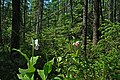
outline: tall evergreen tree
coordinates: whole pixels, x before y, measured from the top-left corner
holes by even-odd
[[[98,32],[99,24],[99,0],[94,0],[93,5],[94,9],[93,10],[94,19],[93,24],[93,44],[96,45],[98,41],[99,35],[99,30]]]
[[[120,22],[120,1],[118,0],[117,1],[117,12],[118,10],[117,17],[117,22]]]
[[[111,0],[110,1],[110,10],[109,8],[110,11],[109,18],[112,23],[113,21],[113,7],[114,3],[113,2],[115,1]]]
[[[102,23],[103,23],[104,19],[103,14],[102,8],[103,10],[102,4],[102,0],[100,0],[99,4],[100,6],[100,11]]]
[[[70,8],[71,20],[73,24],[73,7],[72,9],[73,4],[72,0],[70,0]],[[72,26],[73,26],[73,25],[72,24]]]
[[[16,48],[18,49],[20,44],[20,0],[12,0],[12,6],[13,10],[12,15],[13,15],[12,20],[12,30],[11,43],[11,49]]]
[[[82,42],[83,46],[83,49],[86,53],[86,47],[87,39],[86,41],[87,31],[87,20],[88,16],[87,18],[88,8],[88,0],[84,0],[83,13],[83,27],[82,40],[83,38]]]
[[[39,16],[40,26],[39,25],[40,29],[40,31],[39,29],[41,35],[42,30],[42,24],[43,12],[43,7],[44,1],[42,0],[38,0],[39,11],[39,15],[37,16]]]
[[[117,0],[114,0],[114,22],[116,22],[116,10]]]
[[[0,1],[0,46],[2,43],[2,33],[1,22],[1,0]]]
[[[27,14],[26,16],[27,12],[27,0],[24,0],[24,20],[23,33],[23,43],[25,40],[25,32],[26,30],[25,31],[26,25],[26,18]]]

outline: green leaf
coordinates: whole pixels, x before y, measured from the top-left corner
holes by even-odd
[[[59,63],[62,59],[62,57],[58,57],[57,60]]]
[[[77,49],[76,53],[69,54],[73,57],[77,57],[78,55],[78,51]]]
[[[24,76],[21,74],[17,74],[18,78],[22,80],[34,80],[34,73],[30,78],[26,73]]]
[[[28,76],[26,77],[32,78],[33,74],[34,76],[35,69],[32,65],[31,67],[27,69],[23,69],[19,68],[19,72],[22,74],[18,74],[18,78],[20,79],[26,75]]]
[[[29,62],[27,63],[28,67],[33,66],[35,65],[39,57],[40,56],[35,56],[37,57],[31,57],[30,62],[29,64]]]
[[[31,80],[34,80],[34,73],[31,78]]]
[[[42,79],[42,80],[46,80],[45,73],[44,75],[44,70],[37,70],[38,73]]]
[[[34,66],[30,66],[27,70],[27,73],[33,73],[35,70]]]
[[[34,80],[34,72],[33,73],[29,73],[25,74],[29,77],[30,80]]]
[[[27,73],[27,69],[23,69],[19,68],[19,72],[23,75],[25,75]]]
[[[24,80],[26,80],[26,75],[25,77],[26,74],[28,78],[32,78],[32,76],[34,76],[35,68],[33,67],[28,68],[30,69],[23,69],[19,68],[19,72],[22,74],[17,74],[18,78]],[[24,77],[25,79],[23,79]],[[32,80],[33,80],[34,79],[32,79]]]
[[[44,73],[46,78],[48,74],[48,72],[50,72],[50,67],[52,67],[47,64],[45,64],[44,67]]]
[[[45,64],[43,70],[44,68],[44,72],[46,78],[48,75],[52,70],[52,66],[54,62],[54,57],[53,59],[49,61],[46,63]]]
[[[25,74],[24,78],[21,80],[32,80]]]
[[[29,59],[27,55],[23,53],[19,50],[17,49],[12,49],[16,51],[17,51],[22,55],[23,55],[28,62],[29,62]]]
[[[69,52],[71,48],[70,49],[70,44],[68,43],[67,42],[66,47]]]
[[[18,78],[21,79],[23,78],[22,74],[17,74]]]
[[[59,77],[55,77],[54,80],[63,80]]]

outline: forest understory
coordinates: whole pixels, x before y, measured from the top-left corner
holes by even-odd
[[[0,80],[120,80],[120,0],[0,0]]]

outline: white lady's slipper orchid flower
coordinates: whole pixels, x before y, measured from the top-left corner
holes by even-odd
[[[77,47],[79,46],[79,42],[81,41],[76,41],[76,42],[72,44]]]
[[[35,42],[35,50],[38,50],[39,48],[38,39],[36,39]]]
[[[72,44],[75,45],[75,43]]]
[[[81,41],[76,41],[76,43],[79,43]]]

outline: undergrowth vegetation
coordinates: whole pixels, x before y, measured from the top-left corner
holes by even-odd
[[[0,61],[0,80],[58,80],[120,80],[120,7],[119,9],[120,4],[120,0],[89,0],[86,2],[88,0],[1,0],[0,3]],[[107,6],[113,3],[108,1],[113,1],[115,5]],[[107,16],[115,18],[111,20]],[[94,37],[96,37],[96,41],[93,41]],[[100,8],[96,5],[100,4]],[[100,30],[94,31],[99,28]],[[96,33],[99,35],[93,35]],[[18,12],[18,8],[19,10],[21,12]],[[101,11],[96,11],[99,9]]]
[[[100,32],[101,30],[101,36],[99,41],[97,45],[95,46],[94,47],[88,38],[89,43],[87,45],[87,49],[86,54],[82,49],[82,43],[80,39],[76,39],[73,35],[72,37],[74,37],[70,40],[64,37],[60,37],[63,39],[58,39],[59,41],[53,39],[54,45],[53,43],[54,48],[50,48],[51,45],[47,45],[47,43],[49,43],[52,41],[48,42],[49,41],[45,42],[42,43],[46,43],[46,45],[42,51],[42,53],[38,51],[38,52],[36,51],[35,53],[45,54],[45,57],[41,59],[45,59],[49,62],[44,61],[46,62],[44,67],[41,68],[44,70],[38,70],[37,67],[33,67],[33,65],[32,64],[29,65],[27,62],[28,68],[29,69],[19,69],[20,74],[21,73],[24,78],[19,77],[22,75],[18,75],[19,79],[26,80],[34,80],[32,74],[31,77],[31,79],[27,79],[24,77],[29,77],[30,75],[25,75],[25,74],[29,73],[29,71],[34,75],[36,69],[42,80],[50,79],[53,80],[85,80],[83,79],[90,80],[119,80],[120,78],[120,42],[119,44],[120,38],[120,24],[118,23],[111,23],[110,21],[106,20],[105,19],[105,23],[101,25]],[[33,61],[35,65],[36,63],[38,58],[37,56],[35,57],[33,57]],[[26,61],[31,63],[31,61],[32,61],[32,57],[31,56],[31,60],[28,60]],[[54,58],[51,63],[49,60],[52,60],[50,59]],[[32,65],[33,68],[30,68],[30,65]],[[36,58],[35,62],[34,60],[34,58]],[[40,58],[43,56],[38,57]],[[35,56],[34,54],[33,56]],[[31,72],[32,71],[34,72]]]

